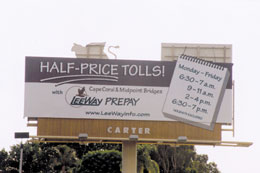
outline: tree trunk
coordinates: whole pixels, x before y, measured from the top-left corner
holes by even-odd
[[[65,169],[65,165],[62,166],[62,171],[60,172],[65,173],[66,173]]]

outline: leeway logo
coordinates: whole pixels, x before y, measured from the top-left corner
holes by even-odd
[[[85,106],[99,106],[101,103],[103,99],[99,99],[95,97],[92,97],[88,96],[85,90],[85,87],[81,87],[73,86],[75,87],[71,87],[67,92],[66,96],[66,100],[68,104],[74,107]]]
[[[140,100],[140,98],[135,98],[117,97],[111,97],[101,98],[93,97],[89,96],[86,92],[85,87],[74,86],[70,88],[69,88],[66,93],[66,101],[69,105],[73,107],[88,106],[99,106],[103,101],[104,99],[104,106],[136,106]]]

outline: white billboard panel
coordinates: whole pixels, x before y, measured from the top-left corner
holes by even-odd
[[[24,117],[38,117],[71,118],[102,119],[129,120],[166,121],[175,121],[172,119],[165,117],[162,111],[163,106],[170,84],[176,62],[160,61],[143,61],[121,60],[89,59],[60,58],[26,57],[25,92],[25,104]],[[224,93],[217,120],[218,123],[231,123],[232,115],[232,78],[230,77]],[[222,63],[220,64],[228,68],[231,73],[233,64],[228,63]]]

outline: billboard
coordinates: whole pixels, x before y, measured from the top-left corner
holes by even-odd
[[[24,117],[43,118],[103,119],[112,120],[131,120],[154,121],[176,121],[164,115],[163,110],[164,104],[176,64],[176,61],[151,61],[129,60],[86,59],[66,58],[34,57],[26,57],[25,88],[25,104]],[[218,123],[231,123],[232,119],[232,75],[229,76],[216,121]],[[232,63],[216,63],[225,67],[232,73]]]

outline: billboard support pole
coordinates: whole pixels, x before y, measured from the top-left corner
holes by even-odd
[[[135,141],[124,141],[122,144],[122,172],[125,173],[137,173],[137,142]]]
[[[22,173],[22,169],[23,155],[23,144],[21,143],[20,151],[20,155],[19,168],[19,173]]]
[[[14,139],[20,138],[21,139],[25,138],[29,138],[29,132],[15,132],[14,137],[16,138]],[[20,150],[20,154],[19,169],[19,173],[22,173],[22,169],[23,155],[23,144],[21,141]]]

